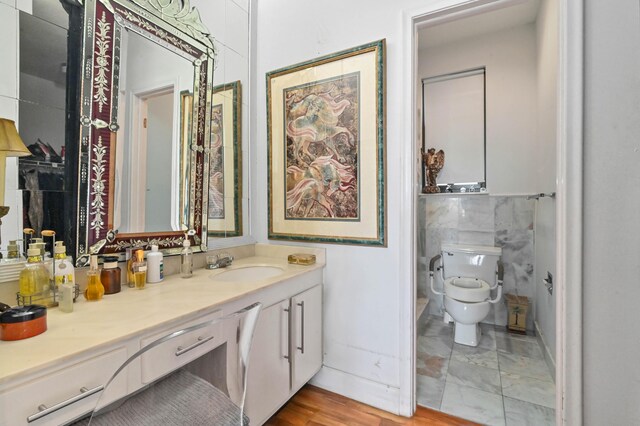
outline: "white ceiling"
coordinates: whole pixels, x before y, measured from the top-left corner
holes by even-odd
[[[502,8],[484,13],[434,25],[425,27],[418,31],[418,49],[423,49],[438,46],[473,37],[535,22],[539,11],[540,0],[529,0],[522,3]]]

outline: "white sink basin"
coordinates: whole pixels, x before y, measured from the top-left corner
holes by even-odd
[[[280,275],[285,271],[281,268],[276,266],[258,266],[252,265],[250,266],[246,266],[234,267],[234,269],[230,269],[211,276],[211,280],[218,281],[230,282],[237,281],[255,281],[270,278]]]

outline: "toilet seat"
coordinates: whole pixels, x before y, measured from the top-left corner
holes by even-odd
[[[445,295],[456,300],[469,303],[478,302],[483,302],[490,299],[490,293],[491,289],[489,284],[483,280],[474,278],[458,277],[449,277],[444,282]]]

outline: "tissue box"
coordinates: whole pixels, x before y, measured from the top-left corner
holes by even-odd
[[[506,294],[505,299],[507,300],[508,314],[508,329],[514,331],[522,333],[526,331],[526,320],[529,303],[529,299],[524,296],[518,296],[511,294]]]

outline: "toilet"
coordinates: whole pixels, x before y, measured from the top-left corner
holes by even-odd
[[[443,244],[440,254],[431,259],[429,268],[430,284],[432,291],[436,294],[444,296],[445,322],[453,321],[455,325],[454,342],[470,346],[478,346],[481,335],[479,324],[489,313],[492,305],[498,303],[502,296],[503,267],[500,259],[501,255],[501,248],[486,246]],[[440,271],[444,283],[442,292],[434,289],[434,273],[436,269]],[[497,289],[495,298],[491,299],[491,291]]]

